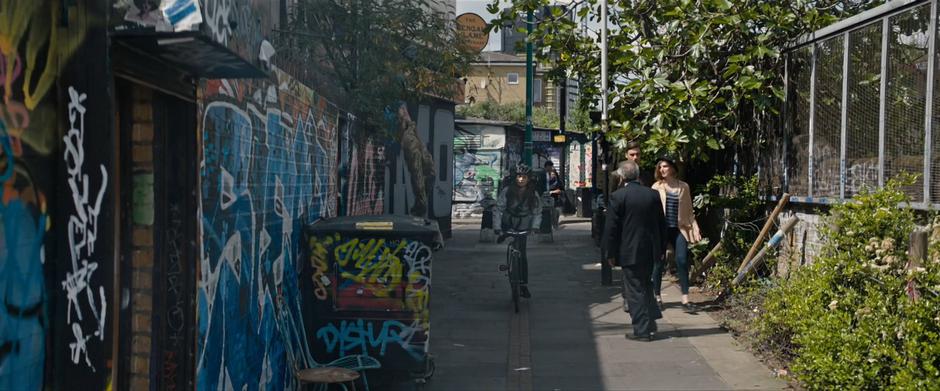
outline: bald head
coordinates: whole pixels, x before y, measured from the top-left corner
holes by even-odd
[[[618,175],[622,177],[626,183],[627,182],[637,180],[639,174],[639,170],[638,165],[634,162],[630,160],[625,160],[627,161],[620,162],[617,169]]]

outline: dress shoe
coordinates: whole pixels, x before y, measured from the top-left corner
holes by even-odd
[[[687,303],[682,304],[682,306],[685,312],[693,312],[697,311],[697,307],[693,304],[691,302],[687,302]]]
[[[630,340],[648,342],[652,341],[654,337],[654,333],[652,333],[644,335],[636,335],[628,333],[626,335],[625,333],[625,338]]]
[[[528,289],[526,285],[521,285],[520,288],[520,296],[524,298],[530,298],[531,296],[531,294]]]

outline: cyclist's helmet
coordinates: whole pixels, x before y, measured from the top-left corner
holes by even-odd
[[[531,173],[531,169],[526,165],[522,163],[520,163],[516,165],[515,170],[515,174],[518,175],[528,175]]]

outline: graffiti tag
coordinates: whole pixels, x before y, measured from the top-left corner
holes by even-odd
[[[68,181],[75,209],[73,214],[69,217],[67,237],[70,251],[72,270],[66,273],[66,278],[61,285],[67,293],[68,303],[67,320],[71,325],[76,342],[70,343],[72,363],[78,364],[83,353],[87,367],[95,370],[88,357],[87,341],[94,336],[103,342],[105,335],[104,330],[107,308],[104,286],[98,286],[97,293],[91,282],[94,273],[98,266],[97,262],[88,260],[94,255],[94,248],[97,237],[98,218],[101,210],[101,205],[107,188],[108,174],[104,166],[100,164],[101,185],[96,193],[88,188],[92,186],[88,176],[83,172],[84,154],[83,138],[85,133],[84,118],[86,109],[82,104],[88,96],[69,87],[69,97],[68,112],[70,128],[64,138],[65,146],[64,158],[67,167]],[[96,322],[96,329],[88,336],[79,323],[86,318],[82,310],[84,302]],[[77,321],[73,322],[72,317],[74,311]]]
[[[334,323],[328,323],[317,331],[316,337],[323,342],[328,353],[338,353],[341,357],[351,352],[366,354],[375,350],[380,357],[385,355],[389,346],[399,346],[416,359],[422,356],[425,343],[417,343],[416,338],[421,329],[407,325],[397,320],[388,320],[381,323],[381,328],[376,329],[377,324],[360,319],[356,320],[342,320],[338,325]]]

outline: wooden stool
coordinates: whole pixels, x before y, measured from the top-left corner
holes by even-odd
[[[335,384],[350,383],[352,391],[356,389],[355,382],[360,376],[358,372],[348,369],[336,367],[321,367],[319,368],[308,368],[297,372],[296,376],[301,383],[308,384]]]

